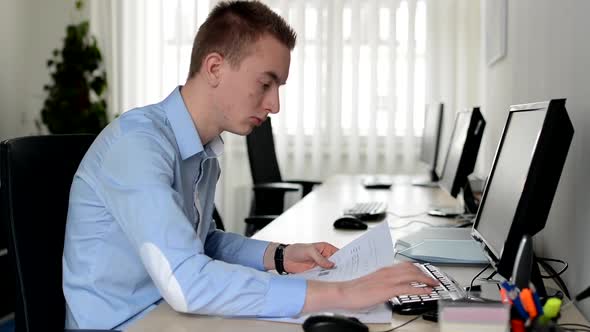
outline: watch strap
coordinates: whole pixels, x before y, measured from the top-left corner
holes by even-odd
[[[279,244],[276,249],[275,251],[274,260],[275,264],[275,268],[278,273],[282,275],[288,274],[289,273],[285,271],[284,266],[284,252],[285,248],[289,245],[281,244]]]

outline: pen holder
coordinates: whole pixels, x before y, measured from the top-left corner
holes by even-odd
[[[440,300],[438,303],[439,313],[439,322],[440,332],[468,332],[485,330],[491,332],[504,332],[509,330],[510,306],[506,304],[498,302],[451,301]]]

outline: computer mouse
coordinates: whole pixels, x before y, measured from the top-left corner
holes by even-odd
[[[363,221],[356,217],[351,215],[343,215],[334,221],[333,225],[336,229],[359,230],[364,230],[368,228],[367,223],[366,225]]]
[[[368,332],[369,330],[367,326],[354,317],[348,317],[336,315],[332,316],[323,315],[309,316],[303,324],[303,330],[306,332]]]

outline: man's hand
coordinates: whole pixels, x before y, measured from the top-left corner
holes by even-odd
[[[325,282],[309,280],[307,293],[303,311],[305,313],[337,309],[348,310],[358,310],[367,308],[386,301],[391,298],[398,295],[421,295],[431,293],[432,287],[440,285],[438,281],[429,277],[411,263],[405,262],[380,269],[363,277],[348,281],[340,282]],[[412,281],[427,284],[429,287],[418,288],[411,286]]]
[[[325,242],[316,242],[318,243],[305,244],[299,243],[290,245],[285,248],[284,255],[284,267],[286,272],[295,273],[306,271],[317,266],[320,266],[324,268],[333,268],[335,264],[327,259],[339,249],[334,246]]]

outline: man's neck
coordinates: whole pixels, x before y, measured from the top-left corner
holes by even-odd
[[[203,145],[207,144],[216,137],[220,135],[222,131],[215,122],[214,109],[211,98],[207,93],[208,86],[196,77],[187,81],[180,91],[183,101],[189,113]]]

